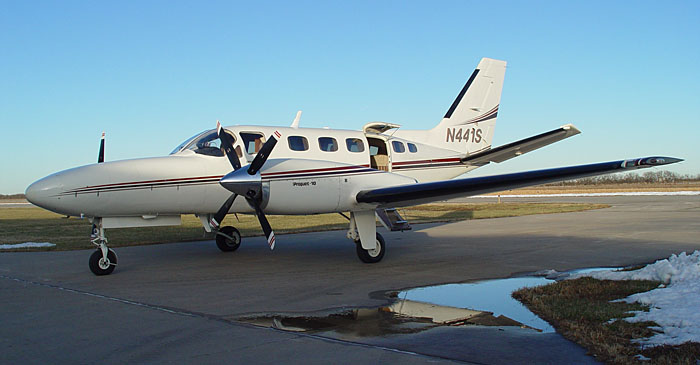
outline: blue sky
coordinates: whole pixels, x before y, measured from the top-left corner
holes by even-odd
[[[408,129],[428,129],[439,121],[482,56],[506,60],[508,64],[494,144],[500,145],[573,122],[583,134],[501,164],[492,164],[474,172],[483,175],[655,155],[673,156],[687,159],[670,170],[681,173],[700,174],[700,70],[700,1],[661,2],[657,1],[428,1],[189,2],[167,1],[0,1],[0,123],[3,137],[0,146],[0,194],[21,193],[30,183],[53,172],[96,161],[100,132],[107,131],[106,160],[165,155],[183,140],[200,131],[214,127],[218,118],[225,124],[289,125],[298,109],[304,110],[301,126],[358,129],[367,122],[380,120],[401,124]]]

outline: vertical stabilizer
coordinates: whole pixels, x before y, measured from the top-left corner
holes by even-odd
[[[504,78],[506,66],[506,62],[487,58],[483,58],[449,108],[444,117],[438,125],[429,131],[431,144],[465,153],[473,153],[485,150],[491,146]]]

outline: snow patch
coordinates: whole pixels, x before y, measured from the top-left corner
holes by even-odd
[[[661,286],[651,291],[632,295],[622,300],[629,303],[634,302],[645,304],[651,306],[649,312],[633,312],[635,316],[625,319],[631,322],[654,321],[660,326],[654,329],[661,332],[651,337],[638,340],[641,345],[655,346],[667,344],[672,345],[678,345],[687,342],[700,342],[700,276],[700,251],[696,251],[690,255],[684,253],[673,255],[667,259],[659,260],[638,270],[630,271],[614,271],[610,270],[572,275],[570,279],[587,276],[603,280],[654,280],[664,282]]]
[[[52,247],[56,246],[55,244],[47,242],[24,242],[26,243],[12,244],[0,244],[0,250],[3,249],[7,249],[28,248],[33,248]]]

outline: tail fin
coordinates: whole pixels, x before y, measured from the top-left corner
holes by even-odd
[[[429,131],[431,144],[469,154],[479,152],[490,148],[493,137],[507,62],[487,58],[483,58],[478,65],[459,94],[450,107],[441,122],[435,127]]]

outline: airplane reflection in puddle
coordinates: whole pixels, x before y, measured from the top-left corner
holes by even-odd
[[[439,305],[464,307],[476,310],[486,310],[493,312],[494,316],[503,316],[519,322],[528,327],[540,330],[545,333],[555,332],[554,328],[531,312],[519,302],[511,297],[512,292],[521,288],[547,284],[554,281],[541,277],[519,277],[515,278],[483,281],[475,283],[455,284],[450,284],[412,289],[399,293],[399,297],[409,300],[434,303]]]
[[[302,332],[325,333],[332,332],[345,337],[372,337],[399,334],[417,333],[432,328],[445,325],[454,326],[470,325],[491,326],[506,326],[529,327],[504,316],[493,316],[491,312],[466,309],[408,300],[397,300],[389,306],[384,307],[355,309],[321,316],[301,316],[273,314],[254,317],[243,317],[236,320],[264,327],[269,327],[292,332]]]
[[[475,325],[482,326],[513,326],[532,329],[544,333],[555,333],[554,328],[531,312],[519,302],[511,297],[512,292],[521,288],[548,284],[574,273],[596,271],[604,268],[591,268],[563,273],[552,271],[541,274],[546,276],[528,276],[484,281],[472,283],[450,284],[412,289],[393,294],[397,299],[391,305],[377,308],[362,308],[321,315],[296,315],[269,314],[252,317],[236,318],[237,321],[294,332],[334,333],[346,336],[368,337],[395,334],[417,333],[434,327],[443,326]]]

